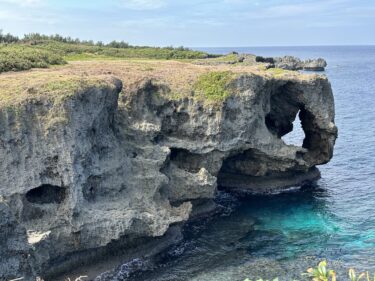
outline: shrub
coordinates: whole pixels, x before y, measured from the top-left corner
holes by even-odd
[[[51,65],[58,65],[66,63],[63,58],[59,55],[49,51],[45,50],[36,49],[32,47],[21,45],[16,45],[13,44],[9,45],[0,45],[0,72],[13,71],[27,70],[31,68],[45,68]]]
[[[194,88],[198,96],[202,96],[206,99],[214,101],[222,101],[226,99],[230,95],[229,90],[229,86],[230,82],[234,79],[234,73],[227,71],[223,72],[210,72],[206,74],[201,75],[196,83]]]
[[[99,41],[96,43],[91,40],[83,41],[69,37],[64,37],[60,35],[44,35],[37,33],[33,33],[27,34],[21,39],[10,34],[5,35],[0,31],[0,72],[9,71],[25,70],[36,67],[47,67],[50,65],[65,63],[64,59],[69,60],[100,59],[104,58],[115,59],[129,59],[133,58],[140,59],[199,59],[210,57],[206,52],[194,51],[187,48],[181,47],[176,48],[172,47],[166,47],[162,48],[158,47],[132,46],[123,41],[113,41],[108,44]]]
[[[158,59],[196,59],[209,57],[207,53],[185,49],[177,49],[153,47],[134,47],[130,46],[126,47],[127,43],[114,41],[108,45],[104,45],[100,42],[95,45],[85,44],[67,43],[55,41],[39,41],[31,43],[33,47],[39,49],[51,51],[65,57],[69,60],[72,57],[76,57],[77,55],[103,57],[123,59],[133,58]]]
[[[19,40],[19,38],[10,34],[11,33],[3,34],[3,32],[0,28],[0,43],[9,43],[18,42]]]

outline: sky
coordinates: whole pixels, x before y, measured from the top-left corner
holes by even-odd
[[[123,40],[135,45],[203,47],[280,46],[335,45],[375,45],[375,0],[306,0],[302,1],[292,0],[110,0],[0,0],[0,30],[20,36],[26,33],[37,32],[45,34],[59,34],[81,39],[108,42],[112,40]]]

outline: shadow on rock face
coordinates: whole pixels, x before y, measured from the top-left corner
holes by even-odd
[[[26,198],[28,202],[36,204],[52,204],[56,203],[57,204],[63,202],[66,197],[66,192],[67,192],[65,188],[47,184],[45,184],[33,189],[32,189],[26,193]]]

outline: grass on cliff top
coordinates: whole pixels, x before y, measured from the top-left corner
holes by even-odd
[[[167,60],[172,59],[196,59],[210,57],[206,52],[196,51],[180,47],[181,48],[163,47],[145,47],[131,46],[119,48],[116,48],[108,46],[93,45],[87,44],[77,44],[60,42],[52,40],[42,40],[33,45],[36,48],[52,51],[64,56],[68,59],[70,58],[75,59],[75,56],[81,55],[84,56],[92,56],[116,58],[134,58],[157,59],[163,59]]]
[[[132,59],[133,60],[101,60],[77,61],[61,66],[15,73],[11,72],[0,74],[0,105],[17,103],[30,97],[46,95],[51,96],[65,95],[73,92],[77,88],[82,87],[85,82],[79,81],[90,81],[89,84],[96,85],[96,80],[101,81],[112,76],[119,78],[123,83],[123,89],[122,96],[136,93],[143,82],[152,80],[168,89],[163,95],[166,99],[175,100],[190,97],[216,104],[222,102],[235,90],[232,81],[241,75],[258,75],[270,80],[275,78],[274,73],[278,74],[278,70],[266,70],[256,65],[249,66],[240,64],[232,65],[223,64],[219,65],[196,65],[184,61]],[[312,75],[289,71],[281,71],[285,73],[276,79],[294,80],[311,79]]]
[[[220,102],[224,101],[230,94],[229,88],[230,84],[235,78],[235,73],[228,71],[214,71],[201,75],[198,79],[194,87],[195,93],[197,97],[204,97],[204,99],[211,101]]]
[[[272,76],[279,77],[284,75],[290,73],[290,71],[279,68],[270,68],[266,70],[268,74],[269,72]]]
[[[0,28],[0,72],[17,71],[27,70],[33,68],[46,68],[51,65],[58,65],[66,63],[66,61],[89,60],[104,60],[143,59],[174,60],[188,60],[209,58],[214,56],[200,51],[195,51],[187,48],[181,47],[176,48],[172,47],[159,47],[133,46],[123,41],[119,42],[113,41],[107,44],[100,42],[87,41],[65,37],[57,34],[48,36],[36,33],[27,34],[22,38],[8,34],[3,34]]]
[[[239,58],[238,54],[233,53],[223,56],[221,56],[216,58],[212,58],[211,60],[221,62],[232,63],[230,62],[235,63],[239,62]]]
[[[93,58],[129,59],[139,58],[148,59],[160,59],[164,60],[181,59],[191,59],[204,58],[208,57],[208,53],[190,50],[184,50],[169,48],[154,48],[150,47],[128,48],[121,49],[108,47],[88,46],[83,46],[50,42],[39,47],[60,52],[67,60],[73,60]]]
[[[194,60],[193,63],[200,65],[210,65],[229,64],[235,64],[240,62],[240,58],[237,54],[231,53],[231,54],[220,56],[209,58]]]
[[[19,104],[26,100],[30,100],[42,98],[57,98],[62,99],[75,94],[80,91],[94,87],[114,87],[114,85],[108,81],[108,77],[96,76],[85,77],[80,75],[72,75],[43,72],[31,72],[27,73],[22,73],[22,75],[9,75],[4,79],[0,79],[0,108],[7,107]]]
[[[61,65],[67,62],[59,55],[47,50],[39,49],[24,45],[25,46],[12,44],[10,45],[0,45],[0,72],[27,70],[33,68],[46,68],[51,65]]]
[[[71,43],[62,42],[51,40],[40,40],[36,41],[21,41],[9,44],[0,44],[0,72],[27,70],[33,68],[46,68],[51,65],[57,65],[64,64],[68,61],[89,60],[112,60],[135,59],[183,60],[202,59],[209,57],[210,55],[204,52],[190,50],[182,47],[178,48],[167,47],[163,48],[155,47],[136,47],[131,46],[118,48],[107,46],[91,44]]]

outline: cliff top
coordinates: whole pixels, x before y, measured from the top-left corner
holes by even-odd
[[[275,68],[266,69],[265,63],[257,63],[249,65],[243,64],[203,64],[188,62],[168,60],[109,60],[75,61],[63,66],[56,66],[46,69],[36,69],[20,72],[9,72],[0,74],[0,106],[8,106],[40,96],[61,97],[75,93],[79,90],[94,86],[114,85],[109,82],[111,77],[117,77],[123,81],[123,92],[130,92],[135,89],[144,81],[150,80],[166,85],[170,88],[169,97],[176,99],[193,95],[199,98],[214,101],[221,101],[229,94],[227,85],[241,74],[254,74],[269,78],[286,79],[290,80],[315,79],[316,74],[307,74]]]
[[[269,78],[286,79],[306,79],[312,77],[288,70],[324,70],[326,63],[323,59],[302,61],[295,57],[268,58],[247,54],[239,54],[234,52],[227,55],[212,54],[187,48],[134,46],[122,41],[113,41],[107,44],[102,42],[84,41],[58,35],[44,35],[36,33],[27,34],[22,38],[8,34],[4,34],[0,33],[0,106],[11,105],[40,96],[57,97],[62,97],[92,86],[114,84],[107,81],[110,76],[115,76],[123,81],[124,91],[128,94],[137,89],[142,81],[149,80],[166,85],[168,89],[162,92],[169,98],[177,99],[188,96],[192,96],[211,102],[220,102],[236,90],[236,86],[229,88],[240,74],[254,74]],[[8,71],[25,71],[16,74]],[[37,70],[26,71],[37,67]]]

